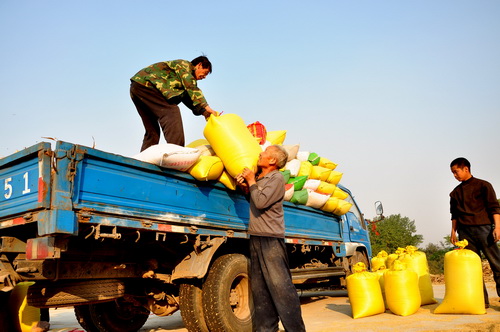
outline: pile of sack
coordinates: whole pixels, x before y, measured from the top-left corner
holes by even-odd
[[[278,144],[283,146],[288,152],[288,161],[285,167],[280,171],[285,178],[286,186],[285,200],[319,209],[339,215],[347,213],[353,204],[345,200],[349,195],[337,186],[343,174],[335,170],[337,164],[313,152],[301,151],[299,144],[285,146],[286,130],[269,131],[258,121],[247,126],[237,114],[227,114],[219,116],[210,116],[204,130],[205,139],[200,139],[190,143],[185,147],[172,144],[160,144],[152,146],[138,154],[134,158],[168,168],[188,173],[200,181],[218,181],[231,190],[236,190],[236,184],[235,177],[246,167],[257,172],[257,163],[260,153],[270,145]]]
[[[364,263],[356,263],[354,273],[347,277],[347,284],[348,294],[354,319],[384,313],[386,309],[397,315],[406,316],[416,313],[421,306],[437,303],[433,293],[426,255],[413,246],[408,246],[404,248],[399,248],[392,254],[382,251],[371,259],[372,272],[368,272]],[[479,256],[470,250],[464,248],[467,244],[466,240],[456,243],[459,248],[445,254],[445,296],[443,302],[434,309],[434,314],[485,314],[482,280],[482,266]]]

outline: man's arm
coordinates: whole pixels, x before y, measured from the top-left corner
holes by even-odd
[[[457,222],[456,219],[452,219],[452,225],[450,238],[450,242],[454,245],[457,241],[456,230],[456,226]]]
[[[500,214],[495,214],[493,215],[494,221],[494,228],[493,233],[494,241],[496,242],[500,241]]]

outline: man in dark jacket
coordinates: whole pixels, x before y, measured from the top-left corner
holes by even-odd
[[[481,251],[488,261],[492,270],[494,279],[496,283],[497,294],[500,296],[500,250],[497,243],[500,239],[500,205],[494,190],[492,186],[489,182],[473,177],[470,170],[470,162],[464,158],[457,158],[450,163],[451,170],[455,178],[461,182],[450,194],[450,209],[452,221],[451,241],[454,245],[457,240],[456,233],[458,232],[459,240],[468,240],[468,246],[465,248],[476,252],[481,258]],[[485,303],[487,307],[489,306],[488,293],[484,286]]]

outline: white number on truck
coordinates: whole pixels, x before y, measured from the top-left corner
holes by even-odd
[[[4,186],[4,195],[5,199],[8,199],[12,197],[13,191],[12,181],[12,177],[10,177],[5,179]],[[31,190],[29,187],[29,179],[28,172],[25,172],[23,176],[24,182],[24,189],[22,192],[23,195],[31,192]]]

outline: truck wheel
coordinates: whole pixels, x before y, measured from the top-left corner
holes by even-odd
[[[186,328],[191,332],[209,332],[204,316],[203,312],[202,299],[202,289],[198,283],[194,284],[187,284],[181,284],[179,293],[180,297],[180,304],[181,315],[184,322]]]
[[[89,305],[82,305],[78,306],[74,307],[75,316],[79,324],[85,331],[90,332],[99,332],[99,330],[95,325],[92,320],[90,312],[90,308]]]
[[[220,257],[216,260],[210,269],[208,276],[203,286],[203,307],[205,319],[210,330],[216,332],[252,332],[252,306],[251,293],[248,272],[249,261],[244,255],[238,254],[229,254]]]
[[[142,307],[133,306],[131,303],[127,303],[119,299],[108,302],[93,304],[89,305],[91,319],[100,332],[114,332],[118,331],[123,332],[134,332],[139,330],[146,322],[149,316],[149,311]]]

